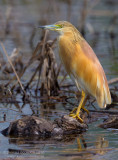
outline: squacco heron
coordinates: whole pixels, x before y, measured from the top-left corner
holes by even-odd
[[[80,102],[77,108],[72,111],[70,115],[71,116],[80,120],[80,122],[84,122],[83,121],[80,117],[80,110],[81,108],[87,112],[88,113],[89,113],[87,109],[85,108],[84,107],[88,96],[92,96],[96,99],[98,104],[101,108],[105,108],[107,104],[111,104],[111,97],[106,77],[103,69],[97,57],[94,52],[90,46],[82,36],[78,30],[70,23],[66,21],[59,21],[52,25],[41,26],[40,28],[43,28],[56,31],[59,33],[58,43],[59,47],[59,54],[63,64],[64,65],[67,72],[72,79],[75,83],[79,91],[81,91],[82,95]]]

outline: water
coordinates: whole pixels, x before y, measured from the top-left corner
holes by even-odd
[[[90,160],[94,159],[99,160],[115,160],[118,155],[118,131],[109,129],[110,130],[105,130],[98,127],[98,124],[102,123],[102,118],[98,118],[100,119],[96,122],[89,124],[89,128],[87,132],[86,132],[81,135],[71,135],[69,138],[68,136],[63,139],[57,138],[59,139],[32,139],[32,137],[24,138],[6,137],[0,134],[0,158],[6,158],[10,157],[15,159],[19,158],[24,159],[41,159],[52,160],[50,159],[61,160],[70,159],[74,160],[78,159],[85,160]],[[16,0],[9,2],[2,0],[0,3],[0,15],[1,19],[0,34],[0,39],[4,44],[8,52],[10,56],[10,54],[14,48],[20,48],[23,53],[24,60],[28,61],[27,60],[31,54],[37,43],[39,39],[41,34],[41,30],[36,30],[33,38],[31,41],[31,36],[33,32],[33,27],[44,24],[50,24],[55,22],[58,20],[70,20],[76,27],[80,27],[81,12],[83,5],[83,0],[73,0],[70,7],[67,1],[57,1],[29,0],[31,1],[23,0]],[[108,79],[117,77],[118,73],[118,30],[117,32],[118,24],[118,2],[114,1],[106,0],[100,1],[96,4],[91,3],[94,1],[89,0],[87,5],[88,13],[86,17],[85,26],[85,38],[93,48],[99,59],[104,69]],[[33,99],[33,108],[31,104],[23,104],[20,96],[18,96],[17,100],[21,102],[17,104],[9,103],[0,103],[0,130],[2,130],[9,126],[9,122],[20,118],[24,115],[36,115],[53,121],[56,117],[60,117],[61,115],[69,113],[68,109],[72,108],[71,104],[59,102],[41,103],[39,99],[37,100]],[[7,18],[9,19],[8,22],[9,25],[8,29],[8,33],[4,32],[6,26]],[[58,35],[52,32],[50,34],[50,38],[54,38]],[[114,33],[114,39],[110,38],[111,31]],[[77,105],[77,101],[73,98],[71,102]],[[110,85],[110,88],[114,88],[118,84]],[[29,73],[27,73],[25,79],[29,78]],[[57,62],[60,62],[57,55]],[[30,42],[32,42],[32,48]],[[2,80],[0,83],[4,83]]]

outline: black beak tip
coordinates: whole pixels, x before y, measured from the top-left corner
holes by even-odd
[[[45,26],[40,26],[37,28],[45,29]]]

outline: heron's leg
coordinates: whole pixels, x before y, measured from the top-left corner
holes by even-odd
[[[82,123],[83,121],[79,116],[80,110],[83,104],[85,99],[85,94],[83,90],[82,93],[82,97],[80,101],[79,105],[77,109],[76,114],[73,113],[69,115],[72,116],[74,118],[78,118]]]
[[[78,107],[76,113],[76,115],[79,115],[80,111],[80,110],[82,107],[85,99],[85,95],[84,91],[82,91],[82,95],[79,106]]]
[[[89,115],[89,111],[84,107],[86,103],[87,99],[87,97],[86,97],[83,103],[81,108],[86,112],[87,112],[88,116]]]
[[[88,116],[89,115],[89,111],[84,107],[86,103],[87,99],[87,97],[86,97],[83,103],[81,108],[86,112],[87,112]],[[73,114],[77,109],[77,107],[73,109],[70,113],[71,114]]]

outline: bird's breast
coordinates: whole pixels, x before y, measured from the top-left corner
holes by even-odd
[[[75,62],[74,63],[75,59],[77,59],[76,54],[76,50],[75,46],[70,39],[69,39],[65,36],[66,37],[62,36],[59,38],[59,53],[61,60],[64,65],[66,70],[69,75],[71,74],[73,69],[73,65]]]

